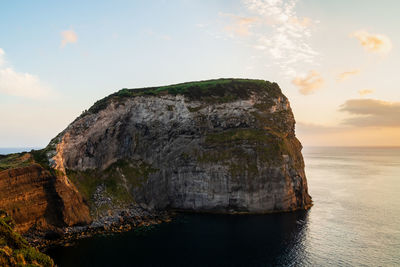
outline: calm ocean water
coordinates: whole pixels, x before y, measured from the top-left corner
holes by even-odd
[[[307,212],[301,212],[253,216],[201,215],[188,214],[180,216],[171,223],[159,225],[146,232],[130,232],[108,236],[101,236],[79,241],[74,246],[54,248],[48,251],[59,266],[400,266],[400,148],[307,148],[303,149],[310,192],[315,205]]]
[[[0,155],[3,154],[17,153],[31,151],[33,149],[41,149],[37,147],[19,147],[17,148],[0,148]]]

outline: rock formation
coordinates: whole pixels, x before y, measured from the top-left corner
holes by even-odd
[[[30,246],[27,241],[14,231],[14,223],[10,216],[5,212],[0,210],[0,266],[4,267],[25,266],[49,267],[55,266],[53,260],[48,256],[40,252],[35,248]]]
[[[0,173],[0,208],[13,211],[12,204],[24,200],[26,204],[35,203],[33,207],[39,211],[27,217],[41,217],[49,221],[70,225],[89,223],[86,207],[88,203],[92,219],[98,219],[113,210],[135,205],[151,210],[178,210],[202,212],[241,213],[262,213],[308,209],[311,205],[311,199],[308,194],[300,143],[295,136],[295,122],[289,103],[277,84],[259,80],[231,79],[214,80],[143,89],[123,89],[97,102],[50,142],[46,148],[33,155],[36,161],[49,170],[36,165],[14,170],[7,170]],[[21,227],[25,229],[33,224],[30,220],[21,219]],[[46,217],[46,210],[53,210],[58,219]],[[57,198],[54,208],[46,201],[46,197]],[[25,189],[26,194],[18,195],[17,187]],[[21,215],[22,211],[13,213],[17,220]],[[2,192],[10,191],[5,198]],[[49,169],[56,175],[51,176]]]
[[[84,202],[82,197],[72,184],[66,183],[60,175],[53,174],[34,161],[29,153],[24,153],[21,155],[15,154],[15,161],[19,161],[17,167],[0,171],[0,203],[1,209],[8,211],[15,221],[16,225],[15,229],[19,232],[24,233],[29,230],[38,231],[45,230],[43,231],[54,230],[55,233],[58,226],[59,227],[88,224],[91,220],[88,207]]]

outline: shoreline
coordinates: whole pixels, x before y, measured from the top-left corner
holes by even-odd
[[[126,232],[135,229],[139,229],[143,227],[147,227],[158,224],[171,222],[172,218],[176,216],[176,213],[169,211],[151,211],[145,210],[143,215],[139,216],[129,216],[131,213],[124,210],[115,215],[101,218],[92,222],[91,225],[66,227],[61,229],[59,233],[53,233],[59,237],[53,238],[46,238],[46,235],[42,235],[38,233],[27,233],[22,235],[29,243],[31,245],[44,252],[51,247],[60,246],[68,246],[79,240],[92,237],[98,235],[103,235]]]
[[[311,204],[306,207],[290,210],[262,212],[232,212],[210,211],[178,210],[178,209],[158,211],[151,211],[143,209],[141,212],[146,213],[140,216],[126,216],[132,213],[126,210],[119,210],[116,215],[96,220],[89,225],[68,227],[62,229],[62,233],[59,238],[55,238],[53,239],[34,234],[23,235],[31,245],[44,252],[53,247],[62,246],[72,246],[76,241],[96,236],[97,235],[109,235],[126,232],[133,230],[145,229],[152,226],[170,222],[180,214],[202,214],[225,215],[239,216],[256,215],[264,215],[281,213],[300,212],[298,211],[308,212],[313,205]]]

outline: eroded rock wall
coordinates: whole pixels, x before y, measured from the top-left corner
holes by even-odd
[[[103,196],[112,200],[107,208],[132,202],[160,209],[166,208],[199,211],[234,212],[253,212],[257,213],[306,209],[311,206],[311,199],[308,193],[300,142],[296,138],[294,132],[295,121],[288,101],[276,84],[271,84],[270,89],[260,88],[252,89],[232,100],[221,97],[195,98],[179,94],[166,94],[111,98],[99,112],[89,112],[76,120],[54,140],[54,151],[49,152],[53,166],[68,176],[89,201],[95,202],[94,196],[98,188],[105,188]]]
[[[34,163],[28,166],[4,170],[0,172],[0,209],[7,211],[12,216],[16,223],[16,230],[22,234],[30,230],[37,231],[57,231],[57,228],[68,226],[90,223],[91,219],[89,213],[89,208],[84,202],[82,197],[73,185],[67,184],[62,177],[53,175],[38,164]]]

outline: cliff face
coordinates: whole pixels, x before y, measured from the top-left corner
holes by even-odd
[[[100,101],[71,124],[49,144],[45,151],[52,167],[64,174],[64,178],[72,181],[90,204],[92,215],[105,210],[134,203],[157,209],[175,209],[199,211],[232,212],[253,212],[258,213],[307,209],[312,204],[308,193],[300,142],[296,139],[294,131],[295,121],[288,101],[276,84],[258,80],[214,80],[203,82],[182,84],[173,86],[135,90],[124,89]]]
[[[88,206],[83,201],[82,197],[72,184],[67,183],[62,177],[51,173],[35,162],[29,153],[21,155],[15,155],[14,163],[18,163],[15,167],[0,171],[0,208],[10,213],[16,223],[15,230],[21,233],[25,233],[30,230],[35,231],[42,231],[46,233],[49,231],[57,232],[57,228],[74,225],[91,223]]]
[[[259,213],[308,209],[311,205],[311,199],[308,193],[300,142],[295,137],[295,122],[289,103],[277,84],[259,80],[223,79],[152,88],[130,90],[124,89],[97,102],[50,142],[44,150],[0,156],[0,208],[10,213],[16,222],[16,230],[22,233],[39,233],[58,232],[68,226],[87,225],[94,220],[90,227],[96,228],[129,220],[135,225],[151,219],[158,222],[163,210],[175,209],[200,212],[245,213]]]

